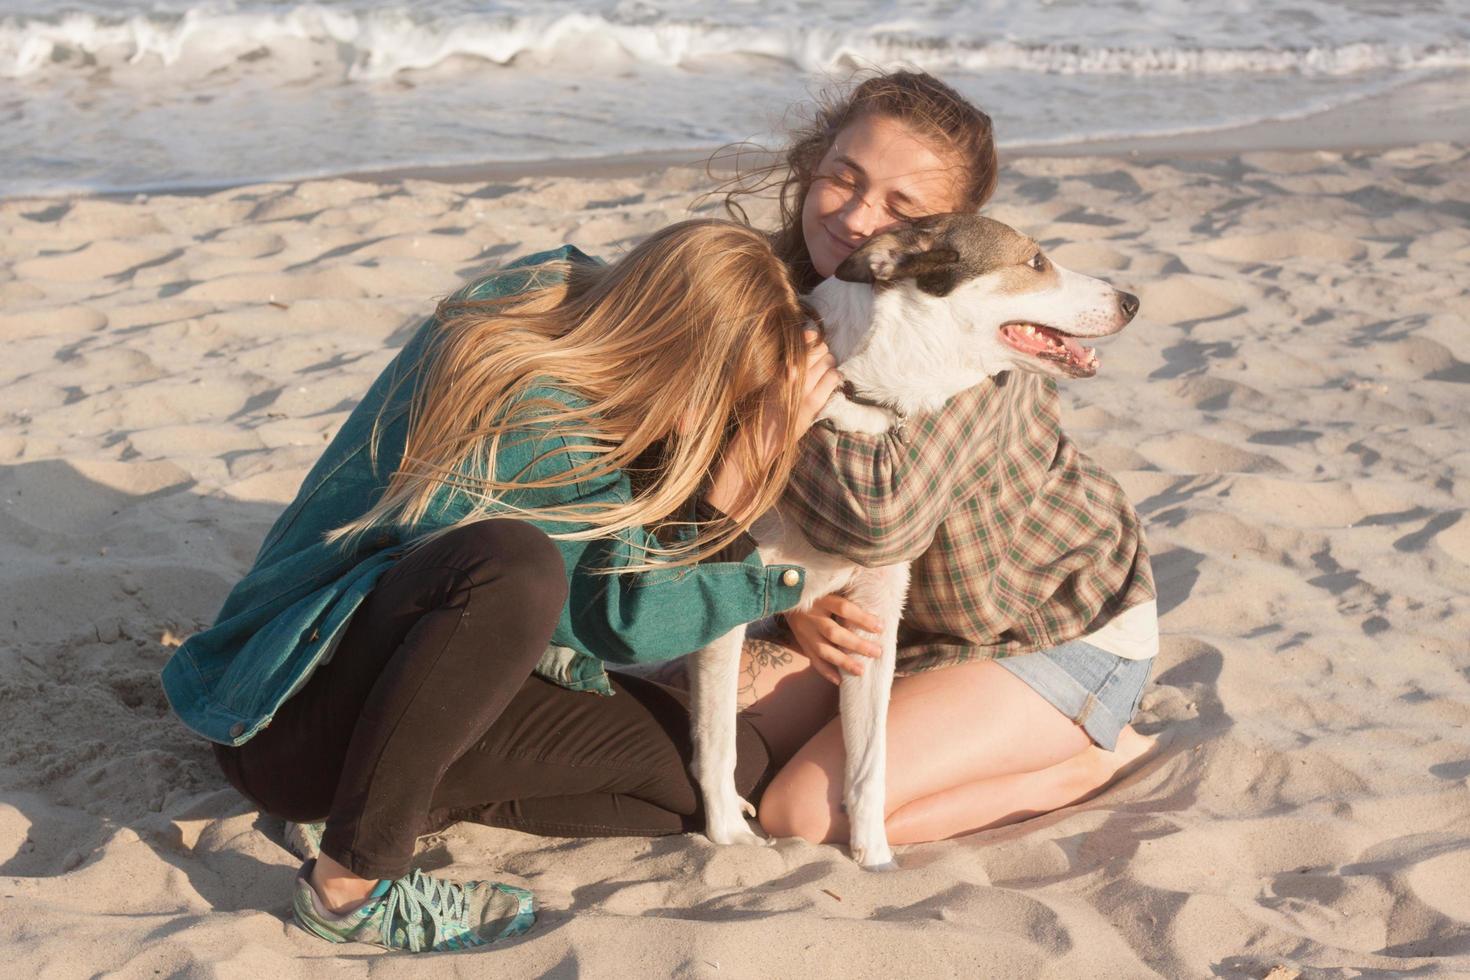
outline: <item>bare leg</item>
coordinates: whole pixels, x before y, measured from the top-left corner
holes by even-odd
[[[838,687],[812,669],[807,659],[790,648],[769,640],[748,641],[742,660],[741,706],[746,717],[759,732],[769,747],[774,759],[789,760],[823,725],[837,716],[840,696]]]
[[[887,811],[894,843],[939,839],[979,829],[1010,817],[1045,812],[1074,801],[1103,786],[1125,759],[1108,770],[1105,757],[1147,751],[1129,732],[1115,754],[1095,749],[1086,733],[1013,674],[992,662],[976,662],[896,679],[889,709]],[[762,799],[760,821],[769,834],[823,841],[845,840],[849,830],[842,809],[844,754],[840,723],[834,718],[804,745],[776,777]],[[1071,768],[1049,770],[1070,762]]]
[[[1125,726],[1112,753],[1094,744],[1072,757],[1040,771],[1002,775],[967,783],[912,801],[891,812],[885,822],[891,844],[926,842],[958,836],[983,829],[1017,822],[1079,802],[1106,787],[1123,767],[1143,756],[1156,740]]]

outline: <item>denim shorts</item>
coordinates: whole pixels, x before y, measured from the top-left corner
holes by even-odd
[[[1138,660],[1122,658],[1082,640],[1074,640],[1043,651],[996,659],[996,663],[1013,673],[1069,718],[1082,727],[1093,741],[1105,750],[1113,751],[1122,728],[1130,722],[1136,710],[1155,657]]]

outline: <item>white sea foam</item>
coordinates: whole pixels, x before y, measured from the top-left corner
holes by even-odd
[[[1040,43],[980,39],[895,30],[890,23],[845,29],[803,24],[722,24],[701,20],[662,20],[652,23],[623,23],[590,13],[468,16],[426,20],[397,9],[360,10],[309,4],[283,10],[218,12],[196,7],[174,16],[135,14],[122,19],[77,12],[53,20],[9,18],[0,24],[0,76],[17,78],[60,66],[85,67],[114,61],[166,69],[188,59],[203,68],[226,66],[248,52],[268,53],[280,43],[318,45],[352,78],[372,81],[466,57],[505,66],[527,57],[539,63],[584,63],[589,56],[668,68],[685,67],[708,59],[747,56],[776,60],[808,73],[859,65],[907,63],[933,71],[983,72],[1000,70],[1064,74],[1132,75],[1296,72],[1317,75],[1348,75],[1383,69],[1408,70],[1470,66],[1470,42],[1455,39],[1417,42],[1366,41],[1269,47]]]
[[[1470,24],[1446,2],[1388,6],[1380,0],[1227,0],[1205,7],[1192,0],[965,0],[849,0],[437,0],[432,4],[371,0],[0,0],[0,194],[191,185],[428,165],[576,157],[709,147],[737,138],[769,139],[781,108],[855,67],[910,65],[937,73],[992,113],[1002,145],[1031,145],[1209,130],[1326,112],[1446,70],[1470,75]]]

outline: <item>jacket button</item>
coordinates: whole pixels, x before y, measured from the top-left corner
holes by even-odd
[[[781,579],[782,584],[789,587],[793,587],[799,584],[801,580],[801,574],[796,568],[789,568],[783,572]]]
[[[229,730],[230,737],[237,738],[245,732],[245,726],[243,722],[237,722],[233,724]]]

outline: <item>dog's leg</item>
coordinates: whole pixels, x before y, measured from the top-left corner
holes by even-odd
[[[853,859],[867,869],[884,870],[896,867],[886,834],[886,740],[887,712],[896,659],[897,626],[906,595],[909,576],[908,564],[863,570],[854,581],[849,594],[853,602],[882,619],[883,627],[877,638],[883,650],[880,659],[866,661],[863,675],[843,674],[840,691],[841,718],[846,758],[844,795],[850,827],[850,847]]]
[[[693,773],[700,786],[705,806],[707,836],[716,844],[767,844],[766,840],[750,830],[744,818],[747,813],[754,817],[755,808],[738,795],[734,779],[737,746],[736,727],[739,673],[745,630],[743,625],[690,656],[690,690],[692,707]]]

